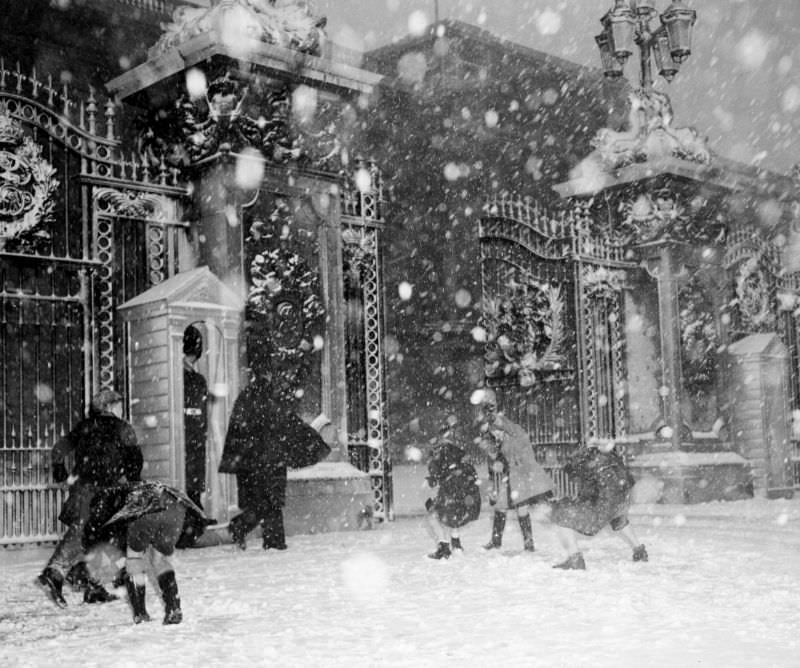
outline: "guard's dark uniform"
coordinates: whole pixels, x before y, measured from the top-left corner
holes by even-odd
[[[186,493],[193,502],[201,507],[201,495],[205,491],[206,473],[206,443],[208,419],[207,414],[208,389],[205,377],[194,369],[184,368],[184,428]]]

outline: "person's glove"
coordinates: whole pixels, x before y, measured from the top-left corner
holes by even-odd
[[[69,475],[66,467],[63,462],[55,462],[52,466],[52,475],[54,482],[60,483],[66,481]]]

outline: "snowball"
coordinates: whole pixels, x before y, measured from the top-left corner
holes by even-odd
[[[637,481],[633,488],[631,494],[633,504],[640,504],[657,503],[661,498],[664,486],[664,482],[653,476],[645,475]]]
[[[365,168],[361,168],[356,171],[354,178],[355,184],[360,193],[365,193],[372,192],[372,177],[369,171]]]
[[[207,81],[205,73],[201,70],[197,68],[190,68],[186,73],[185,81],[187,92],[192,100],[204,97],[207,92]]]
[[[420,36],[424,35],[430,23],[430,21],[427,15],[424,11],[418,10],[413,12],[409,15],[408,22],[408,29],[410,34],[414,36]]]
[[[784,112],[789,113],[796,112],[800,107],[800,88],[796,85],[790,85],[784,92],[782,99],[782,108]]]
[[[560,13],[549,8],[547,8],[539,14],[535,21],[537,29],[542,35],[554,35],[560,31],[562,23],[562,18]]]
[[[769,49],[769,43],[767,38],[764,34],[757,30],[751,30],[737,44],[735,53],[738,61],[747,69],[752,71],[758,69],[763,65],[768,55]]]
[[[421,449],[415,446],[409,446],[405,448],[405,456],[408,461],[415,462],[421,462],[423,455]]]
[[[424,54],[419,52],[410,52],[403,55],[399,60],[397,65],[398,75],[400,79],[407,83],[419,83],[423,81],[427,70],[427,60]]]
[[[52,388],[48,385],[40,383],[34,386],[34,395],[39,402],[44,403],[50,403],[53,399],[54,393]]]
[[[241,188],[247,190],[257,189],[263,179],[265,162],[262,155],[258,150],[251,148],[245,148],[237,158],[235,168],[235,180],[237,185]]]
[[[470,403],[473,405],[480,405],[485,401],[486,391],[483,389],[478,389],[473,391],[470,397]]]
[[[412,296],[413,292],[413,286],[409,283],[403,280],[398,286],[398,293],[401,300],[406,301],[410,300]]]
[[[476,342],[485,342],[488,336],[485,328],[480,326],[476,326],[471,330],[471,334],[473,338]]]
[[[456,291],[454,298],[456,305],[460,308],[466,308],[470,305],[471,301],[471,295],[469,291],[463,288]]]
[[[308,123],[313,120],[317,110],[318,98],[316,89],[306,85],[300,85],[292,92],[292,112],[295,118],[301,123]]]
[[[223,382],[221,382],[212,384],[209,388],[209,391],[212,396],[219,397],[224,397],[228,396],[229,390],[228,384]]]
[[[461,175],[461,169],[455,162],[450,162],[445,165],[443,172],[445,177],[449,181],[456,181]]]

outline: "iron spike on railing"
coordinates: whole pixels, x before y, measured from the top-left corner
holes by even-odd
[[[52,85],[52,75],[48,74],[47,84],[45,88],[48,94],[47,103],[49,107],[52,107],[54,103],[54,96],[56,92]]]
[[[41,84],[38,80],[35,65],[32,69],[31,76],[29,77],[29,81],[31,85],[32,96],[34,99],[38,97],[38,91],[41,86]]]
[[[63,83],[63,90],[62,94],[63,102],[63,114],[65,117],[69,117],[69,109],[70,105],[69,98],[69,89],[68,84],[65,80]]]
[[[89,91],[89,95],[87,103],[86,110],[88,117],[88,132],[93,135],[96,135],[96,116],[97,108],[96,99],[94,93],[94,88],[90,86]],[[83,124],[83,117],[82,122]]]
[[[18,60],[16,66],[16,71],[13,73],[17,80],[16,88],[16,92],[21,95],[22,93],[22,83],[24,79],[24,75],[22,73],[21,66]]]
[[[108,99],[105,106],[106,128],[106,138],[113,141],[115,137],[115,131],[114,122],[116,110],[114,100]]]
[[[167,167],[163,153],[160,158],[159,165],[159,185],[166,185],[167,181]]]
[[[6,81],[7,71],[5,67],[5,63],[4,58],[0,57],[0,90],[4,90],[6,87]]]

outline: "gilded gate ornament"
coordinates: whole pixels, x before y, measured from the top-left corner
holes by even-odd
[[[5,104],[0,104],[0,248],[5,248],[10,240],[18,240],[25,246],[27,236],[34,237],[26,242],[35,245],[36,237],[46,240],[50,236],[45,230],[37,229],[43,224],[49,221],[54,209],[53,195],[59,183],[54,177],[56,170],[42,156],[41,148],[30,137],[26,136],[21,125],[11,117]]]
[[[482,324],[486,332],[485,372],[489,378],[516,377],[522,387],[534,385],[538,372],[560,369],[563,363],[563,356],[560,350],[564,336],[563,326],[564,304],[560,289],[556,286],[531,281],[526,285],[517,285],[511,294],[495,299],[485,299],[483,307]]]

